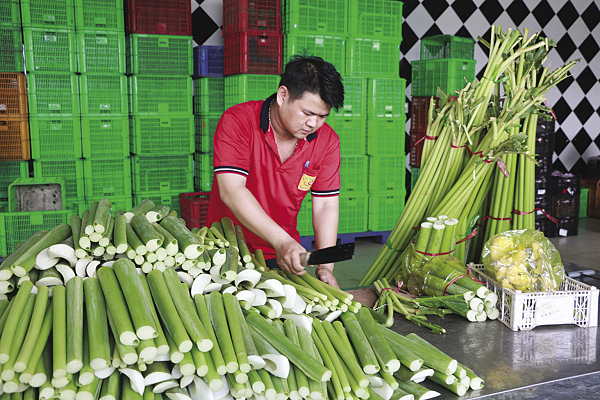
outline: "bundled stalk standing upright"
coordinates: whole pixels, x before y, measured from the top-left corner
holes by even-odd
[[[469,228],[479,216],[492,188],[492,178],[497,165],[502,170],[509,170],[501,156],[519,154],[525,168],[533,168],[533,163],[526,159],[531,157],[527,146],[532,144],[530,122],[536,120],[538,112],[548,112],[545,95],[553,87],[568,76],[568,72],[578,61],[572,61],[552,71],[542,65],[546,61],[547,53],[554,44],[551,39],[542,37],[540,33],[528,36],[528,29],[522,33],[508,29],[505,34],[500,27],[493,26],[490,43],[480,39],[489,49],[489,59],[481,81],[474,81],[458,92],[455,101],[445,102],[449,95],[438,89],[441,107],[437,112],[430,112],[419,178],[387,242],[361,280],[359,285],[367,285],[382,277],[393,275],[400,265],[401,255],[413,236],[415,227],[419,226],[425,215],[445,215],[458,219],[457,234],[459,238],[466,237],[471,233]],[[527,215],[534,209],[529,200],[519,201],[517,210]],[[522,187],[533,192],[533,184],[529,173],[523,172]],[[467,242],[461,242],[456,249],[457,257],[465,258]],[[517,190],[517,199],[526,196],[525,192]]]

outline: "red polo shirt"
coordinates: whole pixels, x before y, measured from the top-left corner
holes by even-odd
[[[313,197],[338,196],[340,187],[340,139],[330,126],[326,124],[303,140],[299,141],[294,153],[285,163],[281,163],[272,129],[269,124],[268,109],[275,94],[264,101],[251,101],[231,107],[222,116],[217,126],[214,139],[214,174],[233,173],[246,177],[246,187],[251,192],[267,214],[292,237],[298,241],[300,237],[297,228],[297,216],[302,202],[309,189]],[[212,188],[206,226],[227,216],[237,225],[242,225],[220,198],[218,183],[215,176]],[[275,251],[268,243],[247,229],[243,227],[245,238],[251,251],[262,249],[266,259],[275,258]]]

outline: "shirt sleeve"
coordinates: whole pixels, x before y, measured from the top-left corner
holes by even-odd
[[[320,171],[311,189],[311,195],[314,196],[323,197],[338,196],[340,191],[341,183],[339,170],[341,161],[340,148],[340,139],[332,130],[331,137],[327,144],[327,148],[322,161]]]
[[[234,106],[226,111],[220,119],[215,132],[214,141],[214,158],[213,165],[215,174],[228,173],[238,174],[247,177],[250,165],[251,134],[252,124],[250,120],[246,118],[246,114]]]

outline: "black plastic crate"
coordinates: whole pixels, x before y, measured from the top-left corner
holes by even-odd
[[[535,229],[542,232],[545,236],[550,237],[549,235],[552,228],[551,225],[556,225],[546,217],[543,218],[537,218],[535,221]]]
[[[549,135],[553,135],[555,131],[555,121],[552,117],[552,119],[548,121],[541,117],[538,117],[538,124],[537,122],[536,133],[538,137],[541,134]]]
[[[545,235],[548,237],[559,237],[574,236],[578,234],[578,225],[579,217],[566,217],[564,218],[559,218],[556,225],[550,221],[549,228],[549,232]]]
[[[554,151],[554,134],[549,135],[537,135],[536,140],[535,153],[541,156],[551,155]]]
[[[559,197],[575,197],[579,198],[581,189],[581,177],[577,175],[569,177],[561,176],[551,176],[552,190],[551,195]]]
[[[579,215],[579,197],[552,197],[552,205],[551,209],[552,209],[551,215],[556,218],[560,218],[575,217]]]
[[[543,196],[536,196],[534,202],[534,207],[536,211],[535,213],[536,219],[541,218],[547,219],[547,216],[543,213],[545,212],[549,214],[551,210],[551,198],[547,194]]]
[[[543,176],[536,176],[535,179],[535,196],[542,196],[549,195],[551,191],[550,186],[551,186],[550,177],[545,175],[541,175]]]
[[[551,174],[553,170],[552,161],[553,157],[551,153],[548,155],[540,156],[536,157],[536,161],[540,164],[535,167],[535,175],[538,176],[546,176]]]

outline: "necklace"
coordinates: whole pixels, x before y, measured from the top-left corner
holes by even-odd
[[[275,99],[272,99],[272,100],[269,106],[268,112],[268,116],[269,124],[273,130],[274,133],[274,129],[273,126],[271,122],[271,110],[273,103]],[[295,146],[296,148],[298,145],[299,139],[296,139]]]

